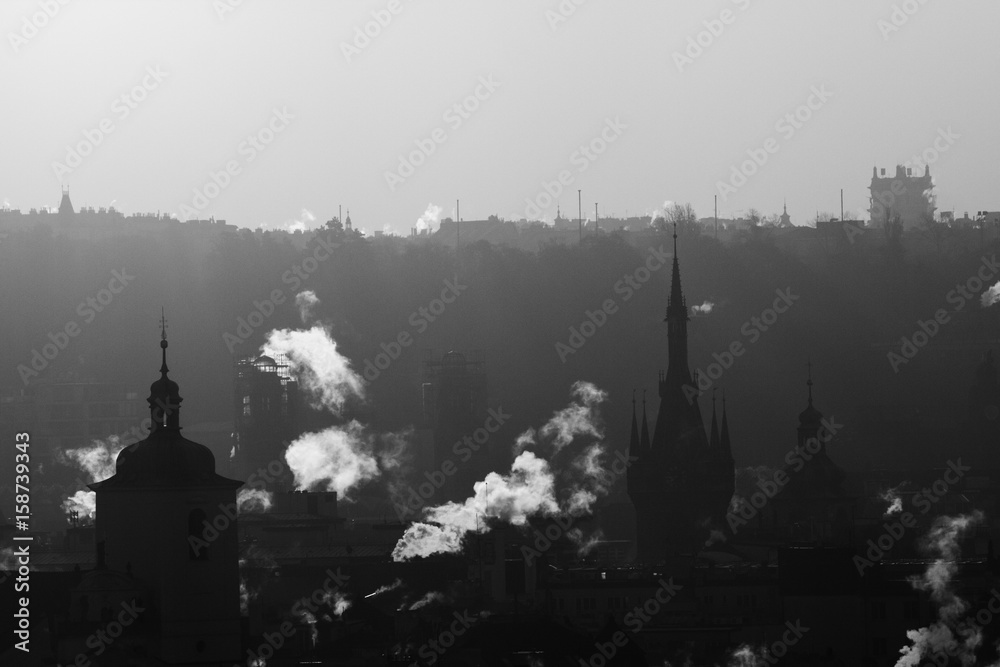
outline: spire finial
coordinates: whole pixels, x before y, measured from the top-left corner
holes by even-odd
[[[636,402],[636,400],[635,395],[636,391],[633,387],[632,393],[632,397],[633,413],[635,408]]]
[[[166,331],[167,325],[164,310],[161,306],[161,317],[160,321],[161,327],[161,340],[160,345],[162,352],[162,360],[160,372],[164,375],[169,371],[166,363],[166,350],[168,346],[166,335]]]
[[[673,235],[674,249],[674,253],[675,259],[677,254],[677,224],[675,221],[673,224]]]

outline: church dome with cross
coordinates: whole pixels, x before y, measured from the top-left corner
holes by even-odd
[[[181,399],[178,384],[169,378],[166,360],[167,341],[165,320],[161,319],[161,342],[162,360],[159,379],[152,383],[147,401],[150,408],[150,433],[148,437],[125,448],[119,454],[116,461],[116,474],[109,479],[91,485],[92,489],[111,487],[157,484],[183,485],[209,483],[224,479],[215,472],[215,457],[208,447],[184,438],[180,433],[179,414]]]

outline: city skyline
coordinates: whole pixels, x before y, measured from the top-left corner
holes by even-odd
[[[990,70],[987,27],[998,9],[983,2],[948,10],[922,3],[909,15],[897,4],[827,3],[809,9],[736,0],[686,9],[639,3],[626,18],[602,3],[495,4],[469,11],[456,4],[371,3],[346,7],[302,2],[298,12],[277,13],[269,3],[219,1],[173,7],[165,3],[105,4],[86,12],[56,3],[49,18],[37,3],[6,3],[0,12],[7,39],[0,62],[0,86],[32,91],[31,102],[8,109],[12,133],[0,179],[0,203],[24,210],[55,204],[53,193],[68,184],[77,207],[115,205],[119,210],[227,220],[242,227],[316,227],[348,207],[360,227],[406,233],[432,204],[447,218],[461,199],[463,219],[520,218],[536,203],[542,219],[578,216],[577,190],[582,190],[583,217],[592,218],[596,201],[602,217],[652,214],[667,202],[690,202],[701,217],[713,216],[713,197],[718,195],[719,217],[734,217],[749,208],[779,213],[785,200],[796,225],[813,219],[818,211],[839,214],[842,188],[847,212],[868,209],[868,170],[927,160],[935,181],[938,210],[962,213],[1000,208],[989,186],[989,146],[999,136],[978,73]],[[128,58],[86,44],[120,43]],[[295,44],[290,48],[256,48],[261,44]]]

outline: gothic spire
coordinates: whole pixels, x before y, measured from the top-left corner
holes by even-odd
[[[674,247],[672,270],[671,289],[667,307],[665,320],[668,324],[669,359],[668,363],[667,378],[668,383],[680,387],[691,382],[691,374],[688,366],[687,349],[687,323],[689,319],[685,299],[682,291],[677,246],[677,231],[675,222],[673,235]]]

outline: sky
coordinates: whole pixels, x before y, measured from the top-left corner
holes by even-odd
[[[243,227],[315,227],[348,208],[356,227],[407,234],[430,205],[449,217],[460,199],[462,219],[554,217],[557,205],[574,219],[581,189],[584,215],[632,215],[653,213],[667,201],[690,202],[700,216],[711,216],[716,195],[721,218],[753,209],[778,214],[785,200],[794,224],[807,224],[821,211],[839,215],[841,187],[848,216],[865,214],[873,165],[889,170],[919,154],[930,164],[940,211],[1000,210],[1000,194],[995,187],[998,116],[996,25],[1000,24],[1000,4],[990,0],[864,0],[664,2],[660,0],[184,0],[4,0],[0,5],[0,89],[4,90],[0,204],[23,210],[57,205],[65,183],[76,207],[112,205],[124,212],[169,212],[183,219],[215,217]]]

